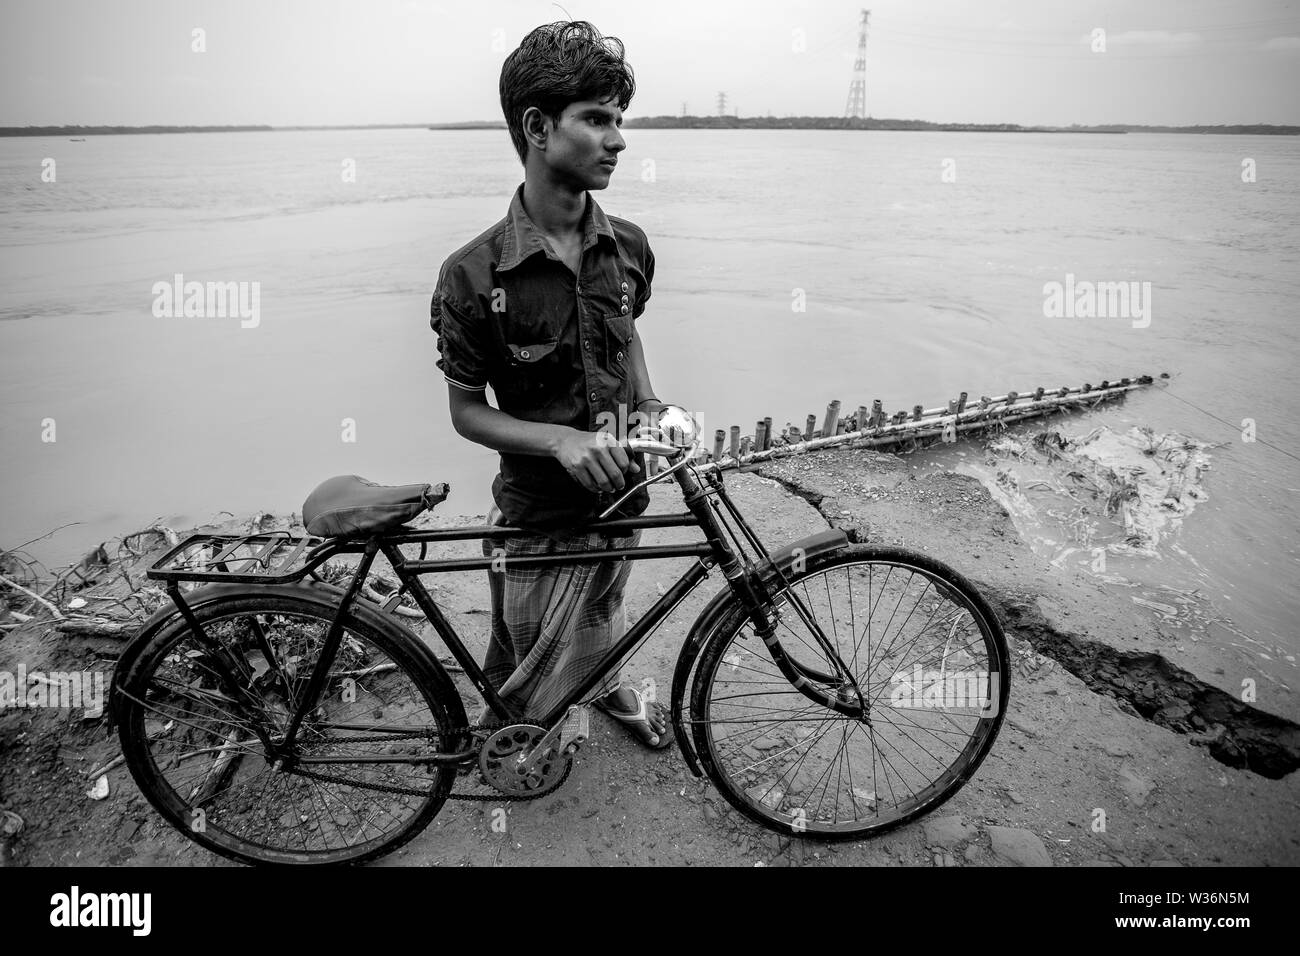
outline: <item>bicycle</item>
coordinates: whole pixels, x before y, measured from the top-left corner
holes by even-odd
[[[905,549],[850,542],[843,530],[824,530],[769,553],[727,493],[720,470],[697,462],[698,430],[683,409],[668,408],[654,433],[627,438],[628,448],[664,458],[665,469],[630,488],[586,529],[625,534],[634,529],[694,526],[704,541],[510,559],[518,564],[692,557],[697,559],[608,652],[591,676],[548,714],[526,721],[500,698],[420,580],[423,573],[500,569],[491,556],[426,559],[428,543],[529,534],[511,526],[411,529],[397,506],[413,486],[391,488],[359,482],[343,498],[370,516],[339,535],[190,535],[148,568],[171,598],[126,646],[115,671],[109,704],[127,766],[140,790],[167,822],[210,851],[247,863],[359,863],[390,852],[419,834],[449,798],[486,799],[452,792],[460,771],[477,769],[493,800],[535,799],[562,785],[588,732],[586,703],[610,671],[634,654],[681,601],[718,567],[727,581],[691,626],[674,668],[670,705],[677,744],[694,776],[706,776],[741,815],[782,834],[832,840],[861,840],[912,821],[945,803],[971,778],[994,743],[1010,696],[1009,659],[1002,627],[984,599],[965,578],[939,561]],[[393,613],[405,596],[413,600],[501,727],[474,728],[447,666]],[[608,518],[638,487],[675,478],[687,509],[679,514]],[[401,583],[382,603],[362,591],[375,559],[382,553]],[[327,583],[318,570],[326,560],[346,553],[361,556],[345,588]],[[415,510],[446,498],[441,484]],[[411,560],[401,547],[417,543],[421,556]]]

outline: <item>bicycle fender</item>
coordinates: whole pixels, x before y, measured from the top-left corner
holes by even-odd
[[[195,611],[218,600],[264,593],[295,596],[320,604],[324,610],[333,611],[346,592],[341,588],[321,582],[300,581],[287,584],[264,585],[236,583],[212,583],[182,594],[186,604]],[[114,668],[114,677],[109,686],[107,731],[111,734],[114,730],[116,713],[114,706],[118,676],[127,672],[139,654],[158,631],[172,623],[181,613],[175,602],[170,599],[142,624],[140,630],[125,646]],[[441,663],[411,631],[399,622],[384,614],[373,602],[358,596],[350,605],[349,614],[376,628],[406,639],[416,653],[426,656],[437,679],[448,693],[459,700],[450,677]]]
[[[703,777],[691,736],[686,733],[682,702],[691,670],[707,642],[729,615],[739,610],[737,599],[728,587],[715,595],[697,618],[684,642],[675,667],[671,693],[671,715],[676,739],[689,768],[694,776]],[[809,559],[842,549],[850,544],[846,532],[836,529],[828,529],[794,541],[771,554],[772,564],[785,574],[800,573]],[[772,566],[759,569],[764,579],[772,575]]]

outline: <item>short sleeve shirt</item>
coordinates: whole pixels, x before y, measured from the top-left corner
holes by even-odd
[[[480,391],[491,385],[500,410],[520,420],[564,425],[589,432],[605,429],[618,435],[635,412],[629,353],[635,324],[650,297],[655,261],[644,231],[629,221],[605,215],[589,192],[583,219],[583,245],[578,275],[565,265],[525,211],[521,183],[503,220],[445,259],[431,301],[431,326],[438,335],[438,367],[451,387]],[[505,520],[520,527],[562,529],[590,523],[628,489],[610,494],[587,492],[553,457],[502,453],[500,473],[493,483],[493,497]],[[638,516],[648,507],[649,495],[643,488],[622,505],[614,516]],[[644,457],[632,455],[642,471],[625,476],[631,485],[645,476]]]

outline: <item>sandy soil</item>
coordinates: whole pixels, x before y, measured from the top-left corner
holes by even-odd
[[[777,836],[737,816],[705,780],[693,778],[677,750],[653,753],[637,747],[621,728],[599,714],[567,784],[551,796],[522,804],[450,802],[425,832],[379,865],[685,864],[690,865],[1294,865],[1300,862],[1300,736],[1290,693],[1264,691],[1252,705],[1240,702],[1241,667],[1201,644],[1193,653],[1176,651],[1136,608],[1082,573],[1052,566],[1022,545],[1006,513],[973,478],[947,473],[917,479],[906,459],[865,450],[840,450],[776,463],[727,479],[733,495],[770,547],[835,524],[863,541],[909,546],[950,564],[982,588],[1003,621],[1015,663],[1009,714],[992,752],[970,784],[933,816],[869,842],[840,845]],[[83,721],[76,712],[25,709],[0,712],[0,809],[20,816],[22,830],[0,838],[0,858],[15,864],[225,864],[164,826],[145,802],[122,767],[109,772],[109,797],[91,800],[85,774],[118,753],[100,721]],[[113,639],[63,637],[45,627],[9,631],[0,642],[0,670],[110,667],[118,645]],[[697,611],[724,583],[716,571],[673,615],[625,671],[635,684],[653,678],[665,698],[678,648]],[[425,579],[469,645],[481,651],[486,631],[486,583],[479,571]],[[643,613],[688,564],[688,558],[635,563],[627,592],[630,617]],[[681,511],[677,489],[656,486],[652,511]],[[645,532],[643,543],[696,538],[689,528]],[[434,526],[466,523],[464,518],[439,514],[420,523]],[[491,826],[497,810],[505,810],[506,833]]]

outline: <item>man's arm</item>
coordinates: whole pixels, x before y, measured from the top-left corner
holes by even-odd
[[[640,470],[614,436],[605,431],[586,432],[563,425],[529,422],[518,419],[488,404],[484,391],[464,389],[448,382],[450,416],[456,432],[469,440],[500,452],[555,457],[571,476],[589,491],[613,492],[625,488],[624,472],[636,472]]]
[[[629,350],[634,401],[639,409],[641,401],[655,397],[645,359],[643,347],[635,322],[633,326],[634,331],[632,340]]]

